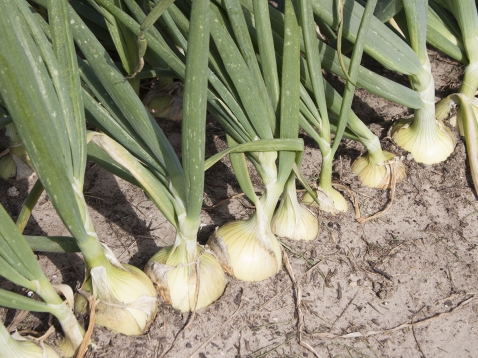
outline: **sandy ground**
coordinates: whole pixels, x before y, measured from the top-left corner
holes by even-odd
[[[87,352],[87,357],[199,357],[314,357],[314,351],[321,357],[478,357],[478,202],[468,172],[464,144],[458,137],[455,151],[446,162],[431,166],[418,164],[387,137],[387,131],[393,122],[412,113],[359,89],[354,105],[356,112],[382,140],[383,148],[403,157],[408,177],[397,186],[393,204],[384,216],[361,225],[357,222],[351,201],[348,212],[334,216],[323,212],[317,213],[321,228],[318,238],[308,244],[281,239],[291,269],[284,268],[275,276],[260,283],[246,283],[229,278],[225,293],[217,302],[197,312],[189,326],[185,328],[190,315],[179,313],[161,301],[158,315],[147,334],[139,337],[126,337],[95,326],[92,339],[96,345]],[[98,236],[111,247],[120,261],[142,267],[155,251],[173,242],[174,230],[140,189],[112,176],[96,166],[89,163],[85,185],[86,197]],[[334,162],[334,180],[350,188],[358,201],[362,216],[371,215],[383,209],[390,200],[390,191],[366,188],[350,172],[351,162],[364,151],[360,144],[345,140]],[[39,254],[38,258],[53,283],[64,282],[76,287],[82,279],[84,266],[80,254]],[[226,158],[206,173],[205,208],[241,192]],[[198,237],[204,242],[215,227],[232,220],[247,218],[252,212],[251,203],[239,196],[202,213],[203,226]],[[42,195],[25,232],[34,235],[68,235],[47,197]],[[435,52],[430,52],[437,89],[437,99],[449,93],[458,82],[462,70],[458,65]],[[17,215],[31,182],[0,181],[0,201],[13,216]],[[320,170],[320,153],[310,138],[304,137],[307,148],[302,170],[308,178],[317,177]],[[225,148],[223,131],[212,122],[208,126],[208,155]],[[48,316],[30,313],[17,327],[42,332],[48,327]],[[164,123],[164,129],[177,148],[180,143],[179,124]],[[9,323],[15,318],[15,311],[5,309],[1,317]],[[18,189],[19,196],[8,196],[7,191],[13,187]],[[4,281],[2,287],[18,290]]]

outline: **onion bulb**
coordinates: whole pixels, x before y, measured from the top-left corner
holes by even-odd
[[[157,294],[151,281],[143,271],[131,265],[121,264],[107,250],[107,256],[112,265],[95,267],[89,270],[81,289],[87,293],[95,296],[100,300],[96,307],[96,318],[95,323],[118,333],[129,335],[139,335],[146,331],[155,317],[158,306]],[[87,299],[81,295],[77,295],[75,306],[75,312],[86,313],[89,307]]]
[[[15,176],[16,172],[16,166],[15,162],[10,154],[9,154],[2,156],[0,159],[0,178],[5,179],[11,178],[11,177]]]
[[[405,166],[401,160],[396,160],[387,165],[386,162],[391,161],[395,158],[394,154],[386,151],[382,151],[383,155],[383,161],[379,161],[368,153],[361,156],[353,162],[351,169],[354,174],[358,176],[364,185],[373,188],[385,189],[390,187],[392,178],[391,175],[390,165],[395,165],[394,166],[395,181],[398,182],[402,181],[406,176],[406,171]]]
[[[179,82],[173,82],[173,80],[169,78],[164,78],[159,84],[160,88],[156,88],[149,91],[143,99],[144,104],[152,115],[157,118],[164,118],[173,121],[182,121],[183,97],[183,84]]]
[[[285,237],[294,240],[300,240],[309,241],[313,240],[317,237],[319,230],[319,225],[315,216],[306,208],[300,205],[297,199],[295,190],[292,192],[286,192],[280,202],[279,206],[275,212],[271,222],[272,232],[279,237]]]
[[[313,206],[319,206],[319,209],[324,211],[329,212],[335,215],[338,212],[345,212],[348,210],[348,206],[347,202],[341,193],[331,187],[329,188],[319,188],[314,190],[315,195],[316,195],[320,205],[317,204],[309,193],[305,193],[302,198],[302,202],[307,205]]]
[[[0,156],[0,178],[7,179],[15,176],[17,180],[26,179],[30,177],[33,172],[33,167],[31,161],[14,124],[10,123],[6,125],[5,135],[8,139],[9,145],[9,150],[2,153],[6,155]]]
[[[435,121],[435,127],[428,130],[420,130],[408,121],[401,121],[392,128],[392,137],[394,141],[404,149],[411,153],[416,162],[427,164],[434,164],[446,160],[453,151],[455,146],[455,141],[452,132],[440,121]]]
[[[226,272],[238,279],[245,281],[260,281],[268,278],[276,274],[280,270],[282,258],[280,245],[271,230],[270,222],[265,215],[258,214],[259,208],[256,204],[256,212],[252,217],[244,221],[242,220],[230,222],[218,228],[211,236],[208,241],[208,245],[212,248]]]
[[[49,345],[43,342],[39,343],[21,336],[16,332],[10,336],[5,327],[2,324],[2,334],[0,334],[1,357],[30,358],[60,358],[56,351]]]
[[[192,258],[188,258],[185,245],[169,246],[157,252],[148,262],[145,268],[146,273],[156,286],[157,290],[167,303],[182,312],[186,312],[199,309],[207,306],[215,301],[221,296],[224,291],[226,283],[224,272],[220,264],[212,253],[203,249],[193,242],[190,243],[196,245],[196,255]],[[197,293],[197,285],[199,282],[199,289]]]

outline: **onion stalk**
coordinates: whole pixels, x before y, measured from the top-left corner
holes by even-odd
[[[284,184],[277,181],[277,168],[275,163],[277,156],[276,152],[265,152],[258,155],[260,159],[256,165],[266,188],[266,190],[260,198],[252,194],[247,195],[255,206],[255,212],[249,219],[229,222],[217,228],[208,240],[208,244],[216,254],[227,273],[236,278],[245,281],[261,281],[277,274],[281,268],[282,258],[280,245],[273,233],[271,225],[274,210],[282,192]],[[240,167],[236,163],[236,168]]]
[[[410,76],[410,80],[413,88],[418,92],[423,103],[422,107],[415,110],[414,118],[410,120],[402,120],[393,127],[392,132],[392,137],[396,143],[406,150],[410,152],[416,161],[425,164],[432,164],[441,162],[447,159],[454,149],[455,143],[452,133],[444,126],[442,122],[436,120],[435,111],[435,86],[427,53],[426,40],[427,2],[420,0],[405,0],[404,7],[407,24],[408,34],[410,45],[417,55],[420,61],[422,68],[418,74],[414,76]]]
[[[108,247],[104,246],[105,254],[109,259],[110,265],[97,266],[88,270],[84,281],[80,289],[80,294],[76,296],[75,311],[83,314],[89,312],[89,302],[87,298],[91,295],[100,301],[96,306],[95,323],[118,333],[129,335],[140,335],[147,330],[155,317],[158,304],[155,289],[150,279],[139,269],[133,266],[120,263]]]
[[[216,230],[208,241],[208,245],[213,249],[222,265],[228,274],[240,280],[247,281],[261,281],[275,275],[280,271],[281,267],[282,258],[280,245],[273,233],[271,227],[271,215],[270,210],[266,210],[263,203],[266,194],[264,194],[260,200],[256,202],[256,212],[247,220],[232,221],[216,229]]]
[[[351,103],[354,91],[354,83],[358,80],[359,65],[368,29],[376,2],[372,0],[368,2],[358,31],[357,38],[348,71],[345,93],[338,110],[339,118],[335,130],[335,138],[331,145],[331,128],[326,101],[326,93],[320,68],[320,58],[317,49],[315,30],[308,24],[313,24],[312,12],[313,12],[312,2],[303,1],[301,7],[304,24],[303,28],[309,73],[312,84],[312,89],[319,108],[320,115],[315,109],[312,103],[308,105],[309,110],[312,115],[306,116],[311,125],[304,123],[303,128],[315,138],[322,153],[322,164],[319,181],[319,188],[332,200],[333,205],[328,201],[323,200],[318,203],[321,209],[334,213],[348,211],[347,203],[342,195],[332,187],[332,161],[347,126],[348,120],[351,116]],[[313,197],[307,192],[301,200],[305,203],[312,204]],[[358,118],[351,123],[357,131],[368,133],[360,127]],[[319,135],[315,135],[311,127],[314,124],[319,130]],[[311,101],[304,92],[303,97],[307,104]],[[315,192],[317,199],[320,197]],[[317,65],[319,70],[316,70]]]
[[[351,168],[352,172],[359,177],[364,185],[374,188],[385,189],[390,188],[392,180],[391,175],[390,165],[395,165],[395,181],[398,182],[402,180],[406,177],[406,171],[403,162],[397,158],[394,154],[383,150],[382,154],[382,158],[378,159],[369,153],[367,153],[356,159]]]
[[[166,303],[183,312],[200,309],[207,306],[218,299],[222,294],[226,285],[225,278],[222,268],[214,254],[196,245],[190,251],[184,247],[171,245],[157,252],[149,261],[145,268],[145,272],[152,279],[161,295],[165,299]],[[187,256],[187,253],[196,250],[196,255]],[[180,245],[186,245],[189,243],[185,242]]]
[[[253,9],[257,28],[259,54],[264,74],[253,77],[249,84],[250,88],[242,87],[241,78],[255,72],[259,68],[254,55],[251,39],[247,35],[246,24],[238,1],[229,1],[226,6],[233,30],[239,38],[238,45],[245,57],[243,72],[235,72],[233,59],[228,58],[229,48],[220,45],[228,32],[218,28],[212,34],[224,63],[231,77],[237,81],[239,95],[245,105],[250,106],[253,99],[248,97],[252,89],[256,89],[259,98],[265,98],[261,107],[269,121],[265,121],[249,112],[252,123],[256,125],[256,136],[269,139],[275,131],[282,138],[297,138],[299,119],[299,81],[300,77],[299,56],[299,27],[291,0],[285,2],[283,67],[281,84],[279,87],[279,79],[270,23],[268,6],[267,2],[256,2]],[[275,275],[280,269],[282,260],[280,246],[272,231],[271,224],[275,208],[291,174],[292,164],[297,160],[294,152],[263,152],[248,154],[264,184],[266,190],[260,198],[256,196],[245,166],[244,156],[231,155],[231,163],[241,186],[255,206],[255,213],[247,220],[228,223],[218,228],[209,239],[208,243],[216,253],[227,272],[237,278],[246,281],[259,281]],[[237,143],[230,133],[228,140],[229,145]],[[275,115],[280,109],[280,117],[276,125]],[[260,91],[265,85],[267,97]],[[231,48],[235,48],[234,44],[228,39]],[[242,62],[242,57],[236,49],[238,57]],[[279,161],[278,167],[276,161],[277,157]]]
[[[428,79],[420,82],[420,84],[428,82],[427,86],[420,94],[424,105],[420,108],[415,110],[415,114],[413,118],[409,119],[403,119],[396,124],[392,129],[392,137],[394,141],[404,149],[410,152],[415,160],[420,163],[429,164],[433,164],[441,162],[447,159],[454,150],[455,142],[453,135],[449,129],[444,125],[442,121],[435,119],[434,85],[434,81],[431,75],[428,59],[427,58],[423,74]]]
[[[348,126],[358,138],[358,140],[366,147],[367,152],[355,160],[351,168],[352,172],[359,177],[362,183],[368,187],[384,189],[389,188],[392,182],[390,167],[386,164],[392,161],[395,166],[395,182],[397,183],[406,178],[406,168],[403,162],[394,154],[381,149],[379,138],[370,131],[352,112],[349,118]]]
[[[433,6],[441,20],[437,25],[438,34],[447,34],[446,40],[442,41],[443,46],[442,51],[465,64],[465,71],[462,83],[457,93],[452,94],[438,102],[435,109],[442,119],[446,118],[449,114],[452,106],[458,105],[457,124],[460,135],[464,136],[474,188],[478,188],[478,155],[477,142],[478,125],[476,92],[478,87],[478,18],[476,2],[469,0],[457,2],[443,0],[436,0]],[[433,44],[431,39],[426,39]],[[455,28],[458,23],[458,29]]]

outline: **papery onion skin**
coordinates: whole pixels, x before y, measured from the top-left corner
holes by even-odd
[[[240,280],[252,282],[257,281],[261,281],[273,276],[278,273],[281,267],[282,258],[280,245],[270,228],[270,224],[263,222],[261,227],[256,214],[246,221],[236,221],[230,222],[222,226],[215,231],[208,240],[208,244],[215,253],[224,269],[232,276]]]
[[[215,301],[223,294],[226,284],[225,274],[220,264],[212,253],[203,251],[198,245],[197,250],[197,259],[199,263],[199,290],[196,303],[197,267],[196,262],[188,263],[174,262],[170,259],[174,244],[159,251],[150,259],[145,267],[145,272],[155,284],[156,288],[167,304],[171,304],[175,308],[182,312],[186,312],[200,309],[209,305]]]
[[[312,212],[298,203],[299,202],[293,203],[293,200],[287,194],[286,197],[281,200],[279,207],[275,211],[271,224],[272,232],[279,237],[285,237],[294,240],[309,241],[313,240],[318,236],[319,226],[317,219]]]
[[[143,271],[131,265],[123,264],[121,268],[115,266],[111,266],[107,269],[102,266],[96,267],[91,270],[81,289],[89,294],[95,294],[100,301],[96,307],[95,323],[116,332],[131,336],[143,334],[149,327],[156,315],[158,306],[158,300],[156,291],[151,281]],[[88,301],[81,295],[77,295],[75,305],[75,312],[84,313],[88,311]]]
[[[315,207],[319,206],[320,210],[326,211],[331,213],[335,215],[339,212],[345,212],[348,210],[348,206],[347,202],[343,196],[336,190],[332,188],[326,189],[314,190],[314,191],[321,205],[319,205],[315,202],[310,194],[306,192],[302,198],[302,203]]]
[[[363,185],[373,188],[385,189],[390,188],[391,182],[391,173],[390,168],[385,165],[385,161],[390,161],[396,158],[394,154],[386,151],[382,151],[384,158],[384,162],[377,163],[368,153],[365,154],[356,159],[351,168],[352,172],[359,177]],[[394,165],[395,181],[397,183],[405,179],[406,175],[406,168],[404,164],[401,160],[395,160],[389,165]]]

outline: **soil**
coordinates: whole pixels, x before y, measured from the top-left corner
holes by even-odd
[[[314,351],[321,357],[478,357],[478,203],[467,167],[465,146],[458,136],[455,152],[443,163],[432,165],[418,164],[387,137],[387,132],[394,121],[412,114],[407,108],[395,105],[359,89],[354,104],[354,110],[381,139],[383,148],[402,156],[407,168],[407,178],[397,185],[392,206],[384,215],[361,225],[355,219],[352,202],[347,213],[335,215],[316,211],[321,228],[318,238],[311,242],[294,242],[281,238],[291,269],[284,268],[275,276],[259,283],[242,282],[229,277],[225,292],[217,302],[191,315],[179,313],[161,301],[157,317],[147,333],[139,337],[129,337],[95,326],[92,338],[95,346],[88,350],[86,357],[169,357],[314,357]],[[141,190],[89,163],[85,183],[85,193],[94,225],[100,238],[112,248],[119,260],[142,268],[154,252],[174,241],[175,231]],[[214,228],[234,219],[246,219],[252,212],[251,203],[239,196],[211,209],[205,208],[241,192],[227,158],[206,172],[206,188],[199,239],[204,243]],[[350,165],[365,149],[353,141],[344,141],[334,162],[334,181],[348,187],[357,198],[362,216],[369,216],[385,208],[391,198],[390,191],[364,187],[350,171]],[[74,287],[81,283],[84,268],[81,254],[37,254],[40,263],[53,283],[67,283]],[[24,232],[33,235],[69,235],[46,196],[42,195]],[[461,66],[437,52],[430,51],[438,99],[450,93],[460,82]],[[33,182],[12,180],[0,181],[0,202],[15,217]],[[320,173],[320,152],[310,138],[303,136],[306,146],[303,173],[312,181]],[[208,156],[225,148],[224,133],[212,120],[208,125]],[[48,315],[29,313],[17,328],[43,332],[48,328]],[[161,125],[177,149],[180,145],[180,124],[161,121]],[[15,310],[3,310],[2,318],[8,324],[14,320]],[[378,71],[377,64],[368,59],[366,64]],[[2,287],[20,291],[4,281]],[[18,196],[10,196],[14,187],[18,190]],[[297,286],[293,285],[291,274],[296,278]]]

